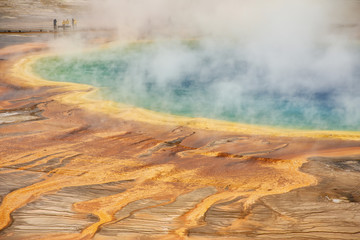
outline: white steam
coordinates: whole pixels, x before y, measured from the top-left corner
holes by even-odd
[[[140,88],[145,85],[149,75],[166,92],[166,86],[182,79],[195,71],[198,72],[196,82],[209,82],[208,89],[213,95],[212,111],[217,112],[229,105],[238,105],[237,111],[241,111],[243,100],[247,93],[260,89],[271,94],[276,94],[289,100],[289,104],[296,105],[299,98],[313,98],[324,93],[336,105],[336,109],[343,117],[342,121],[354,126],[360,122],[360,98],[358,97],[360,89],[360,65],[359,46],[355,43],[360,29],[358,25],[360,5],[359,1],[344,0],[182,0],[92,0],[91,11],[80,20],[92,28],[116,30],[118,40],[150,39],[158,41],[151,51],[144,52],[146,55],[131,63],[123,78]],[[181,39],[198,39],[199,51],[193,51],[181,44]],[[318,116],[314,112],[314,106],[309,106],[304,115],[317,121]],[[201,100],[193,96],[194,106]],[[277,116],[268,116],[270,120],[276,121]],[[207,58],[212,60],[204,63]],[[252,115],[248,109],[247,114]]]

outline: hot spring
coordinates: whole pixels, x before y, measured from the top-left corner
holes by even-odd
[[[262,49],[234,41],[204,41],[196,40],[182,41],[168,40],[164,41],[141,42],[122,44],[94,51],[46,57],[39,60],[33,65],[34,71],[45,79],[56,81],[90,84],[101,89],[103,98],[156,111],[191,117],[202,117],[251,124],[300,129],[339,130],[360,131],[360,50],[358,46],[328,46],[324,43],[314,45],[306,49],[286,51],[281,48]]]

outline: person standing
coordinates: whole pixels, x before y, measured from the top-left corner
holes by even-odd
[[[72,29],[74,30],[75,21],[73,17],[72,20]]]
[[[54,31],[58,30],[57,29],[57,19],[54,19],[53,21]]]

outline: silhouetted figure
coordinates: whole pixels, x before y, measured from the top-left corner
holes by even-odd
[[[53,22],[54,27],[54,31],[58,30],[57,29],[57,19],[54,19]]]

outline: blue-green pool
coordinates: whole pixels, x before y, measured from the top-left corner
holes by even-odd
[[[360,52],[357,48],[347,49],[338,59],[329,53],[330,49],[323,46],[314,48],[307,52],[284,53],[280,50],[262,51],[239,45],[239,43],[220,42],[216,43],[193,41],[171,41],[121,44],[104,49],[84,53],[53,56],[40,59],[33,66],[35,72],[44,78],[51,80],[91,84],[102,89],[104,98],[157,111],[193,117],[204,117],[244,123],[302,129],[341,130],[360,131],[360,100],[359,96],[360,86]]]

